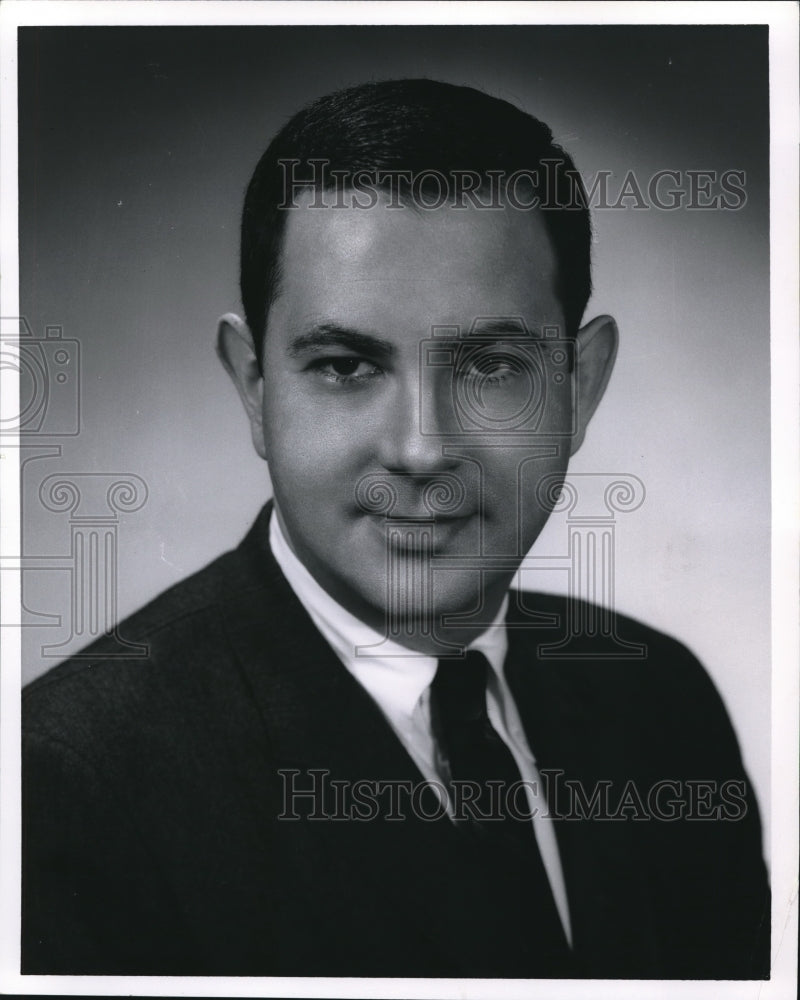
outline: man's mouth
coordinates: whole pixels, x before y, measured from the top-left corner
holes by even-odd
[[[417,512],[402,514],[404,513],[393,513],[390,515],[378,515],[377,519],[385,522],[389,524],[396,522],[417,522],[425,524],[441,524],[467,520],[472,514],[432,514],[428,511],[421,513]]]
[[[445,514],[433,515],[426,510],[425,514],[417,512],[397,514],[393,512],[391,516],[371,514],[364,515],[375,527],[391,550],[399,555],[412,556],[436,555],[449,547],[451,543],[474,519],[474,514]]]

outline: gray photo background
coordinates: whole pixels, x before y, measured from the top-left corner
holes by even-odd
[[[748,203],[738,211],[605,210],[595,212],[595,291],[586,316],[610,311],[620,323],[621,345],[615,375],[572,472],[634,474],[646,485],[646,502],[617,522],[616,607],[684,640],[710,671],[732,715],[768,826],[770,687],[770,518],[768,96],[766,27],[518,27],[21,29],[19,70],[21,309],[36,340],[51,326],[80,346],[67,396],[52,392],[51,419],[25,438],[23,478],[24,676],[29,680],[87,642],[72,626],[75,514],[97,515],[121,472],[134,484],[100,524],[114,535],[116,598],[120,618],[239,541],[270,490],[266,468],[252,450],[244,415],[212,348],[216,319],[224,310],[240,311],[237,287],[238,219],[244,187],[271,134],[302,104],[329,90],[373,78],[423,75],[481,87],[545,119],[588,179],[598,170],[612,170],[618,186],[629,169],[646,180],[659,170],[744,170]],[[47,488],[76,474],[97,493],[78,512]],[[558,556],[565,548],[565,519],[553,516],[534,551]],[[522,578],[524,587],[564,590],[566,575],[552,572],[544,579]],[[52,379],[55,348],[50,343],[37,355]],[[62,433],[80,403],[79,434]]]

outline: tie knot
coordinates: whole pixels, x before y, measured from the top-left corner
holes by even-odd
[[[468,650],[464,659],[439,660],[436,674],[432,687],[439,704],[453,720],[459,720],[463,723],[474,723],[486,718],[486,687],[490,665],[484,654],[475,650]]]

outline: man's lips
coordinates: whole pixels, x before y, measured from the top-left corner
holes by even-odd
[[[448,514],[433,514],[425,509],[424,513],[417,511],[406,513],[393,512],[389,515],[377,514],[370,512],[361,512],[366,516],[380,522],[391,524],[395,522],[421,522],[438,524],[462,522],[470,519],[476,515],[472,513]]]
[[[407,555],[432,554],[448,549],[475,520],[475,514],[449,515],[432,515],[428,512],[422,514],[416,513],[410,514],[394,514],[390,516],[375,514],[366,514],[366,518],[374,527],[374,533],[396,551]]]

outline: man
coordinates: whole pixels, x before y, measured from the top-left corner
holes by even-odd
[[[757,807],[724,709],[704,671],[679,643],[630,620],[575,631],[602,611],[558,598],[509,592],[511,579],[545,523],[612,371],[618,331],[609,316],[582,321],[590,290],[590,223],[581,181],[546,126],[512,106],[468,88],[411,80],[364,85],[317,100],[283,127],[259,162],[245,198],[242,229],[243,320],[229,314],[220,321],[218,349],[246,408],[255,447],[268,464],[274,496],[240,546],[127,621],[124,634],[149,648],[147,658],[121,662],[99,641],[95,658],[61,665],[25,690],[23,971],[44,973],[655,978],[756,978],[768,975],[769,901]]]

